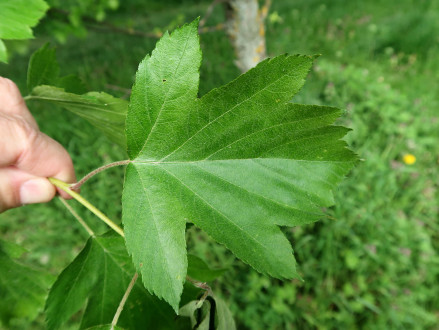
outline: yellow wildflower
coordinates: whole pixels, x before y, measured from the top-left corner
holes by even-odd
[[[412,154],[405,154],[403,157],[403,162],[408,165],[413,165],[416,161],[416,157]]]

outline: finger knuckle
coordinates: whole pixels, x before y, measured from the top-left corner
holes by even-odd
[[[33,145],[35,145],[38,139],[39,135],[39,131],[35,130],[35,128],[26,121],[18,117],[15,123],[15,133],[17,138],[17,142],[20,150],[17,162],[20,162],[20,160],[25,158],[31,150]]]

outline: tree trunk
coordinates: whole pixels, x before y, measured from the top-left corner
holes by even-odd
[[[235,63],[242,72],[246,72],[268,56],[266,54],[265,29],[264,23],[268,10],[271,1],[267,0],[264,5],[260,10],[258,0],[231,0],[226,2],[226,16],[227,18],[226,29],[236,53],[236,58]]]

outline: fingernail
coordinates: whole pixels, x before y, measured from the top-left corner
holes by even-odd
[[[51,200],[55,194],[55,188],[47,179],[43,178],[37,178],[39,179],[34,179],[27,181],[21,185],[20,190],[20,200],[22,204],[30,204],[47,202]]]

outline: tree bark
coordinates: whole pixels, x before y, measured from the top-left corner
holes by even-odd
[[[267,0],[260,10],[258,0],[230,0],[225,4],[226,8],[226,29],[236,53],[236,58],[235,63],[242,72],[246,72],[267,57],[266,50],[265,31],[265,27],[264,23],[271,1]]]

